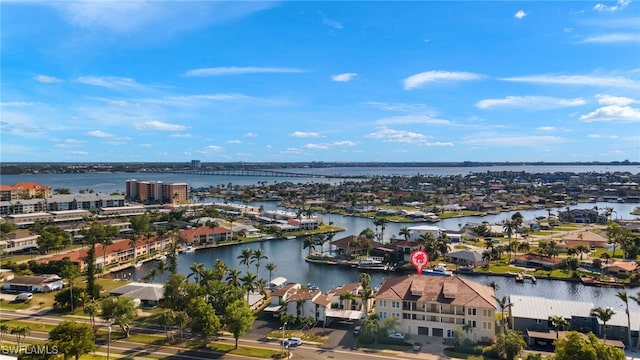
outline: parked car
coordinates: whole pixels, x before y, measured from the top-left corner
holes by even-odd
[[[397,339],[401,339],[403,340],[405,339],[405,335],[399,332],[395,332],[388,335],[389,338]]]
[[[359,326],[355,326],[353,332],[355,336],[358,336],[361,330],[361,326],[357,325]]]
[[[422,346],[422,344],[418,342],[414,342],[412,347],[413,351],[419,352]]]
[[[284,341],[284,347],[287,348],[294,348],[299,346],[302,345],[302,341],[300,338],[296,337],[292,337],[285,340]]]
[[[26,302],[32,300],[33,296],[33,294],[29,292],[23,292],[25,293],[20,293],[16,296],[15,301]]]

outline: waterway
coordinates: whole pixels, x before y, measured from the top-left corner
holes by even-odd
[[[265,278],[269,276],[263,265],[272,261],[278,266],[273,275],[286,277],[289,281],[315,285],[325,291],[345,283],[358,281],[359,272],[355,269],[327,265],[307,263],[304,258],[309,252],[302,247],[302,240],[273,239],[269,241],[200,250],[194,253],[180,254],[178,262],[179,273],[190,274],[189,267],[195,262],[203,263],[210,268],[219,258],[229,266],[245,272],[247,267],[239,264],[238,256],[243,248],[261,249],[270,259],[263,261],[260,275]],[[132,178],[170,182],[186,182],[192,187],[205,187],[231,183],[239,185],[256,184],[260,181],[301,183],[339,180],[311,178],[264,178],[249,177],[137,173],[94,173],[82,174],[2,175],[0,183],[9,184],[25,181],[33,181],[55,188],[68,188],[73,192],[85,189],[106,192],[124,191],[125,180]],[[539,279],[536,285],[529,282],[517,283],[511,278],[492,276],[462,275],[475,281],[486,284],[492,281],[501,286],[496,295],[520,294],[551,298],[593,302],[595,306],[609,306],[620,310],[623,303],[615,296],[617,289],[589,287],[576,283]],[[620,171],[639,172],[638,166],[526,166],[451,168],[344,168],[340,173],[349,175],[413,175],[417,174],[442,175],[465,174],[471,172],[502,171],[551,172],[561,171],[572,172],[607,172]],[[320,214],[325,222],[331,222],[347,230],[336,235],[335,239],[350,235],[356,235],[366,228],[375,228],[370,219],[332,214]],[[457,230],[467,223],[499,223],[511,217],[514,211],[480,217],[462,217],[443,220],[433,225],[450,230]],[[615,203],[587,203],[575,205],[570,208],[613,207],[615,217],[621,219],[631,219],[635,217],[629,214],[639,204]],[[421,223],[409,224],[387,223],[384,236],[386,242],[394,235],[398,237],[400,227],[425,224]],[[141,278],[154,266],[151,261],[136,269],[127,270],[135,280]],[[526,221],[539,216],[548,216],[547,209],[520,211]],[[338,168],[288,170],[286,171],[338,174]],[[384,273],[372,273],[372,286],[379,286],[386,277],[399,275]],[[278,204],[274,202],[261,203],[267,209],[277,208]],[[636,311],[640,309],[633,301],[629,306]],[[640,289],[628,289],[629,293],[635,295]],[[555,213],[563,208],[551,210]],[[255,265],[250,270],[255,273]],[[328,244],[323,251],[328,251]]]

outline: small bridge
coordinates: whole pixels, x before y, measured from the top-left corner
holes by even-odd
[[[223,169],[221,170],[173,170],[175,171],[167,170],[161,172],[166,173],[200,175],[227,176],[260,177],[277,177],[300,178],[357,178],[360,176],[329,175],[325,175],[309,173],[297,173],[272,170],[254,169]]]

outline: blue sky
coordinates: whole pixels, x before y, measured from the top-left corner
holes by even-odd
[[[209,162],[384,161],[398,162],[493,161],[640,161],[640,4],[625,0],[614,2],[567,1],[515,2],[492,1],[358,2],[87,1],[1,2],[1,161],[133,161]]]

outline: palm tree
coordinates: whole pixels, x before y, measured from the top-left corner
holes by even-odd
[[[161,278],[161,283],[164,283],[164,274],[168,269],[167,262],[163,260],[157,263],[155,268],[156,268],[158,273]]]
[[[516,249],[521,252],[524,253],[528,252],[530,249],[530,244],[526,241],[520,241],[522,242],[518,242]]]
[[[606,324],[612,317],[615,313],[611,308],[606,308],[598,307],[591,310],[591,315],[597,317],[603,324],[603,339],[606,340]]]
[[[315,246],[316,244],[311,235],[308,235],[303,241],[303,247],[304,249],[308,249],[308,254],[310,257],[312,249],[313,250],[315,250]]]
[[[3,340],[5,336],[9,331],[9,325],[5,322],[7,321],[4,321],[0,322],[0,348],[2,348]]]
[[[71,307],[71,311],[73,314],[74,307],[73,286],[76,279],[81,276],[80,272],[77,266],[73,265],[65,265],[60,273],[63,279],[64,277],[69,282],[70,290],[70,296],[71,300],[70,303]]]
[[[259,272],[260,264],[261,260],[265,260],[268,259],[268,256],[264,255],[262,249],[257,249],[253,251],[252,258],[252,262],[255,262],[256,270],[256,275],[259,279]]]
[[[227,220],[228,220],[230,224],[231,236],[231,240],[233,240],[233,235],[234,237],[233,230],[233,223],[236,219],[237,221],[237,216],[232,214],[230,214],[227,216]]]
[[[244,277],[240,278],[240,281],[242,281],[242,286],[247,292],[247,302],[249,302],[249,296],[251,292],[255,291],[256,287],[257,278],[256,275],[252,274],[251,272],[247,272]]]
[[[495,291],[499,290],[500,288],[500,286],[494,281],[490,281],[487,285],[493,289]]]
[[[206,269],[204,264],[202,263],[194,263],[188,268],[192,271],[191,272],[187,277],[187,279],[193,275],[194,276],[194,280],[196,285],[200,285],[201,277],[201,275],[204,271]]]
[[[353,301],[356,298],[354,294],[350,292],[345,292],[339,296],[340,303],[343,309],[347,309],[349,310],[351,309],[351,305]]]
[[[636,305],[640,305],[640,292],[638,295],[634,296],[632,295],[628,297],[632,299],[638,304]],[[640,350],[640,334],[636,345],[636,351],[639,350]]]
[[[375,294],[374,290],[368,287],[368,288],[363,289],[363,290],[360,296],[361,296],[363,303],[364,310],[365,316],[368,316],[369,306],[369,300],[373,298],[375,298]]]
[[[551,322],[552,326],[556,332],[556,341],[559,337],[559,333],[560,329],[564,330],[565,326],[569,326],[569,323],[565,318],[560,315],[553,315],[548,317],[548,320]]]
[[[10,333],[16,335],[17,343],[19,349],[25,337],[31,334],[31,327],[26,325],[18,325],[10,330]]]
[[[411,232],[410,231],[408,228],[409,227],[402,227],[399,232],[399,235],[403,236],[404,240],[407,241],[409,240]]]
[[[507,323],[504,312],[506,308],[507,309],[513,306],[513,303],[508,302],[507,296],[503,296],[502,298],[498,298],[494,296],[492,296],[497,302],[499,309],[500,307],[500,312],[502,316],[502,323],[503,333],[506,333]]]
[[[240,281],[240,277],[241,271],[236,269],[230,269],[227,276],[226,281],[228,285],[231,285],[237,288],[239,288],[241,284]]]
[[[136,235],[132,235],[134,236],[130,239],[129,240],[129,244],[131,247],[133,251],[133,260],[137,259],[136,258],[136,246],[139,239],[138,238]]]
[[[627,343],[629,347],[631,344],[631,329],[630,320],[629,305],[629,301],[628,303],[629,298],[627,292],[623,290],[624,291],[618,291],[616,295],[618,298],[622,300],[625,304],[625,311],[627,318]]]
[[[276,270],[277,266],[275,263],[271,262],[270,262],[265,265],[266,270],[270,271],[269,272],[269,283],[271,283],[272,279],[272,272]]]
[[[508,265],[511,261],[511,238],[514,232],[515,228],[515,224],[511,221],[505,221],[503,228],[508,237],[508,244],[509,248],[508,255]]]
[[[583,245],[578,245],[576,248],[576,249],[580,255],[580,260],[584,259],[583,258],[583,254],[587,254],[590,253],[590,249],[587,246]],[[578,235],[581,236],[582,236],[582,234]]]
[[[107,236],[100,238],[99,241],[103,248],[103,261],[102,265],[103,269],[106,269],[107,264],[106,263],[106,254],[108,245],[112,245],[113,244],[113,240],[110,236]]]
[[[241,251],[241,254],[236,258],[241,260],[240,261],[240,265],[245,264],[247,268],[247,272],[249,272],[249,267],[251,263],[251,259],[253,255],[253,251],[248,248],[246,248]]]

